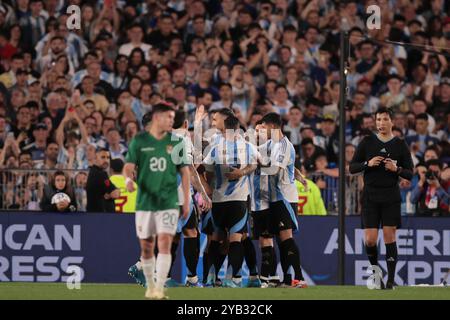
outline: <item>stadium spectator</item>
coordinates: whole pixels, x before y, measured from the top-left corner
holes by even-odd
[[[298,205],[298,215],[326,215],[327,213],[320,191],[320,190],[314,182],[306,178],[307,184],[307,191],[300,181],[295,181],[299,196]]]
[[[408,136],[405,138],[407,142],[411,147],[413,152],[415,152],[415,156],[421,158],[426,150],[427,146],[433,145],[438,143],[439,141],[437,137],[429,133],[429,125],[428,116],[426,113],[422,113],[417,115],[416,119],[415,130],[416,134]]]
[[[298,106],[294,106],[289,109],[288,122],[283,128],[283,132],[288,138],[293,145],[298,154],[300,150],[301,137],[300,130],[302,127],[302,119],[303,115],[301,110]]]
[[[40,206],[43,211],[52,212],[72,212],[77,211],[77,207],[76,200],[75,196],[73,192],[68,178],[63,171],[56,171],[51,180],[50,184],[45,186]]]
[[[349,87],[345,134],[347,143],[358,144],[364,136],[377,129],[371,116],[381,105],[395,109],[393,134],[405,137],[416,164],[438,157],[444,170],[449,164],[450,92],[449,60],[445,53],[450,25],[448,21],[448,4],[441,1],[419,1],[413,6],[397,0],[382,6],[383,22],[380,30],[368,30],[364,22],[365,5],[352,0],[338,6],[332,1],[219,1],[217,6],[199,0],[193,1],[147,2],[106,1],[95,6],[85,1],[80,2],[82,17],[82,30],[67,29],[67,1],[28,1],[2,1],[0,13],[0,158],[1,166],[37,169],[54,167],[54,140],[60,145],[56,165],[60,169],[86,169],[95,162],[95,148],[113,146],[113,156],[123,157],[133,136],[141,129],[142,116],[160,101],[175,101],[176,107],[185,111],[193,129],[195,112],[202,103],[208,112],[223,106],[235,110],[243,128],[253,128],[258,120],[267,113],[277,111],[284,115],[284,129],[309,172],[313,171],[312,155],[322,146],[326,151],[329,161],[337,164],[335,138],[331,138],[333,147],[325,146],[325,131],[338,132],[338,112],[339,83],[336,71],[340,57],[339,42],[340,16],[347,19],[343,26],[349,29],[351,47],[347,78]],[[64,125],[65,130],[58,130],[71,105],[86,128],[87,143],[84,138],[81,125],[72,119]],[[78,87],[82,93],[80,101],[74,104],[71,98]],[[410,43],[408,46],[381,44],[385,40]],[[32,164],[18,158],[30,155],[39,161]],[[208,116],[203,122],[204,133],[212,124]],[[335,122],[323,120],[331,115]],[[405,191],[415,187],[413,182]]]
[[[319,154],[314,157],[314,170],[312,176],[312,180],[317,186],[320,189],[322,197],[323,198],[328,212],[337,213],[337,204],[338,184],[338,180],[339,172],[337,168],[330,168],[327,158],[326,154]]]
[[[418,168],[419,181],[412,191],[411,200],[412,203],[416,204],[416,214],[422,216],[434,216],[447,215],[449,214],[450,192],[448,181],[442,180],[441,176],[442,170],[442,163],[436,159],[427,161],[424,167]]]

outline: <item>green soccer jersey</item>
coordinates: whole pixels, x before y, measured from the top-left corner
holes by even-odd
[[[137,184],[139,185],[137,198],[136,211],[155,211],[173,209],[178,209],[177,176],[178,170],[187,163],[184,150],[184,141],[178,136],[170,133],[166,134],[164,138],[160,140],[155,139],[152,135],[147,132],[143,132],[136,135],[130,143],[126,158],[126,162],[135,164],[137,167]]]

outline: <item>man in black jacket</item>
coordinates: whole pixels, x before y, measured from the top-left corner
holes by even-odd
[[[350,165],[350,173],[364,172],[364,186],[362,204],[362,221],[365,232],[365,242],[367,255],[372,266],[378,266],[378,255],[377,246],[378,230],[381,223],[383,230],[384,240],[386,247],[386,258],[388,273],[386,289],[393,289],[397,257],[396,230],[401,224],[401,200],[398,182],[400,177],[411,180],[413,173],[413,162],[406,142],[394,136],[392,132],[393,122],[392,124],[393,115],[391,109],[381,108],[375,114],[378,134],[364,137],[358,146]],[[384,288],[382,280],[380,284]]]
[[[110,180],[106,171],[109,167],[110,163],[110,155],[107,149],[102,148],[97,150],[95,164],[90,168],[86,187],[87,195],[87,212],[115,212],[115,207],[114,200],[120,196],[120,190],[116,188]]]

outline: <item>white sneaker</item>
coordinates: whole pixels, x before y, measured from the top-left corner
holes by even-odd
[[[147,288],[145,294],[145,298],[150,299],[152,299],[154,289]]]
[[[146,292],[145,297],[149,299],[156,300],[164,300],[169,298],[167,297],[169,296],[165,295],[164,289],[158,289],[154,288],[156,289],[150,290],[148,289]]]

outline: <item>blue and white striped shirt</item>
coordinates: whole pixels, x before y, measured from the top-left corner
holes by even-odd
[[[278,173],[269,177],[269,186],[270,202],[285,201],[292,203],[298,203],[298,192],[295,183],[295,150],[292,144],[285,135],[280,141],[276,142],[271,139],[270,156],[271,166],[275,166],[280,168]]]
[[[218,202],[239,201],[247,201],[249,193],[249,175],[236,180],[228,180],[225,174],[234,168],[243,168],[250,164],[257,164],[258,151],[254,146],[245,141],[242,137],[238,137],[233,141],[221,138],[220,142],[212,147],[206,156],[203,162],[208,172],[214,172],[213,189],[213,194],[212,201],[216,203]]]
[[[269,192],[269,175],[262,174],[260,165],[256,170],[250,174],[250,183],[251,211],[254,212],[265,210],[269,208],[270,197]],[[271,142],[271,141],[258,147],[258,151],[260,155],[267,155],[267,148],[270,148]]]

